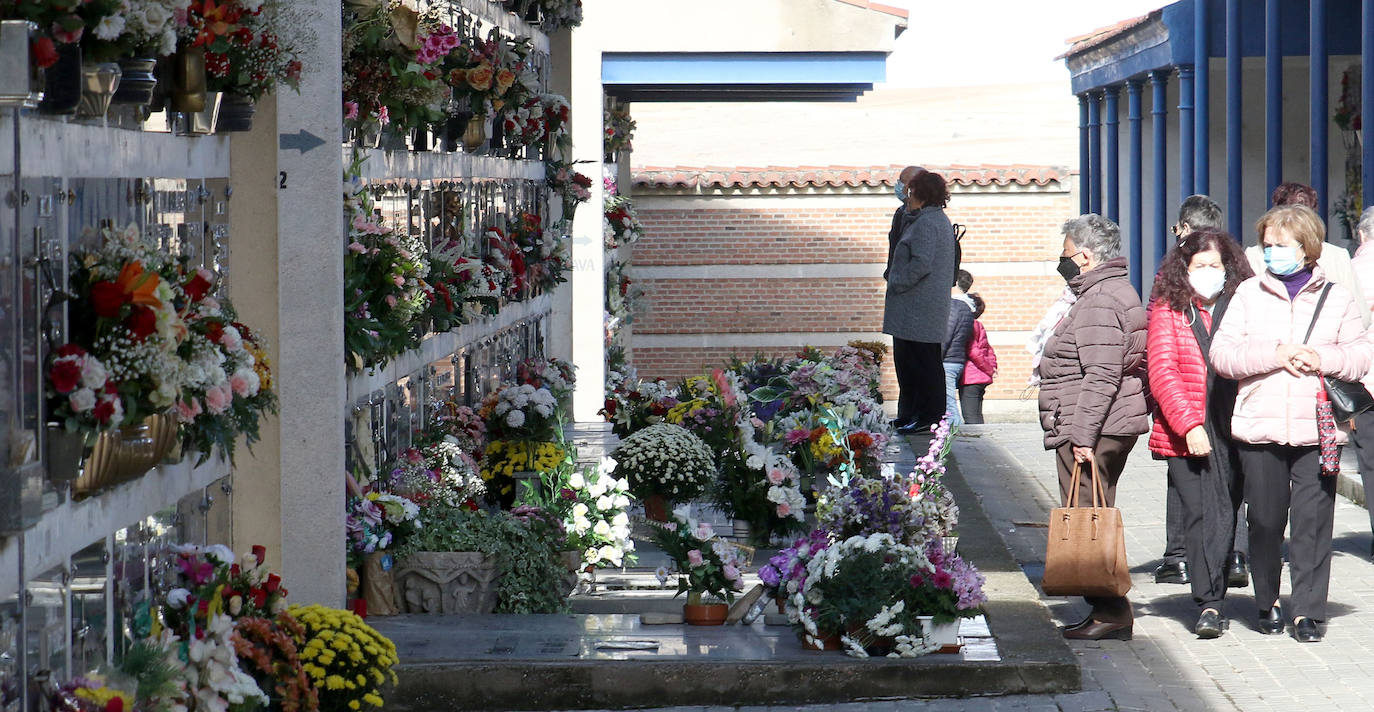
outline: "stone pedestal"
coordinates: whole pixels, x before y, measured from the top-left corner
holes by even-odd
[[[494,610],[497,600],[497,569],[495,559],[479,552],[418,552],[399,563],[394,572],[394,578],[400,604],[404,612],[415,614],[487,614]]]

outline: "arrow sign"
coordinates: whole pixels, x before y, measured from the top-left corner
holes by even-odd
[[[285,151],[295,149],[303,154],[325,144],[325,140],[303,129],[295,134],[279,134],[279,149]]]

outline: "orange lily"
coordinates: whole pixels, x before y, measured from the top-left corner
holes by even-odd
[[[125,265],[121,271],[116,283],[133,304],[142,305],[157,309],[162,308],[162,302],[155,294],[160,281],[159,276],[154,272],[145,270],[141,263],[135,261]]]
[[[209,45],[219,36],[228,35],[234,28],[233,20],[228,14],[231,8],[229,3],[222,3],[216,7],[214,0],[205,0],[199,9],[202,20],[202,25],[192,46]]]

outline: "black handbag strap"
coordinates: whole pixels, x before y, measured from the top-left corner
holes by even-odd
[[[1209,373],[1212,373],[1212,366],[1209,355],[1211,338],[1216,332],[1229,305],[1230,295],[1219,298],[1215,303],[1212,312],[1212,318],[1210,330],[1204,328],[1200,317],[1200,313],[1195,304],[1189,304],[1190,325]]]
[[[1312,333],[1322,308],[1332,287],[1332,283],[1328,282],[1324,287],[1313,315],[1312,319],[1302,343],[1306,344]]]

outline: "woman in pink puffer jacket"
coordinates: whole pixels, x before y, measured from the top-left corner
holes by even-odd
[[[1238,445],[1248,511],[1254,598],[1260,607],[1258,629],[1265,634],[1283,633],[1286,624],[1278,600],[1282,561],[1280,551],[1291,510],[1290,572],[1293,593],[1290,601],[1295,638],[1303,642],[1318,642],[1322,635],[1316,624],[1325,620],[1329,583],[1336,477],[1322,475],[1316,413],[1320,375],[1348,380],[1362,380],[1374,360],[1374,343],[1370,343],[1351,293],[1328,281],[1317,263],[1326,228],[1314,211],[1302,206],[1281,206],[1268,211],[1256,224],[1267,270],[1240,285],[1211,344],[1209,356],[1219,375],[1240,381],[1230,430]],[[1346,433],[1337,431],[1337,442],[1345,443]]]
[[[966,424],[983,424],[983,400],[987,386],[991,384],[997,371],[997,357],[988,339],[986,329],[979,320],[987,307],[984,301],[977,293],[969,293],[969,298],[974,302],[974,317],[973,336],[968,346],[968,354],[966,364],[961,376],[958,392],[962,414]]]

